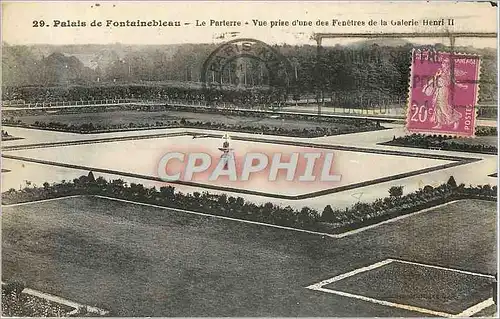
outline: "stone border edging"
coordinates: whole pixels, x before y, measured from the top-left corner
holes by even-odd
[[[418,149],[431,150],[434,148],[429,147],[414,145],[394,144],[390,143],[393,141],[388,141],[386,142],[382,142],[375,144],[378,145],[396,147],[400,147],[414,149]],[[468,150],[448,149],[444,149],[440,148],[439,150],[441,150],[451,152],[459,152],[475,154],[494,155],[498,155],[498,150],[497,148],[496,152],[474,151]],[[478,144],[474,144],[472,145],[476,145]]]
[[[22,293],[37,297],[51,302],[64,305],[75,309],[65,315],[70,316],[77,314],[80,308],[84,308],[90,313],[97,314],[101,316],[105,316],[109,314],[109,311],[96,307],[84,305],[61,297],[39,291],[29,288],[25,288],[20,292]],[[2,286],[7,283],[2,282]]]
[[[188,186],[220,191],[286,200],[302,200],[372,185],[413,176],[475,162],[481,160],[476,158],[467,158],[436,154],[421,154],[388,150],[366,149],[357,147],[353,147],[280,140],[248,137],[240,137],[236,136],[232,139],[255,142],[317,148],[370,153],[388,155],[414,157],[454,161],[449,163],[417,170],[384,177],[371,180],[313,192],[299,195],[282,195],[236,188],[225,186],[210,185],[196,182],[184,181],[172,181],[166,182],[158,177],[146,175],[80,165],[68,164],[14,155],[10,155],[3,153],[1,157],[11,159],[67,168],[97,172],[159,182],[164,182],[168,184]],[[85,140],[51,143],[45,143],[7,147],[3,150],[17,150],[33,148],[52,147],[99,143],[133,140],[179,136],[197,134],[193,132],[188,131],[184,132],[179,132],[149,135],[131,136]],[[219,134],[210,133],[205,135],[212,137],[221,137]]]

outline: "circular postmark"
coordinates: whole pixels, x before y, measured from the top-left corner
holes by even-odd
[[[242,38],[229,41],[222,44],[211,53],[204,62],[201,74],[201,79],[204,95],[207,105],[214,106],[222,106],[250,108],[273,108],[282,106],[288,100],[288,95],[294,87],[295,80],[291,62],[277,50],[269,45],[259,40],[248,38]]]

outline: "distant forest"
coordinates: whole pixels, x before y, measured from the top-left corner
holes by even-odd
[[[168,86],[174,83],[190,83],[199,82],[202,66],[206,58],[218,46],[213,44],[156,45],[144,46],[123,45],[119,44],[110,45],[26,46],[12,46],[4,43],[3,49],[2,70],[3,99],[12,99],[12,92],[21,87],[45,87],[95,86],[132,83],[139,84],[158,82]],[[366,42],[348,46],[323,47],[318,54],[317,47],[310,45],[295,46],[287,45],[274,46],[282,55],[289,59],[293,67],[292,74],[297,79],[292,90],[297,94],[317,94],[321,92],[330,95],[338,93],[352,96],[381,95],[398,100],[407,96],[412,44],[401,41],[398,45],[388,45]],[[475,49],[471,47],[456,48],[457,51],[479,54],[482,58],[480,85],[480,102],[496,101],[497,84],[496,79],[497,70],[496,51],[492,49]],[[265,84],[266,73],[254,67],[248,74],[248,85]],[[437,44],[435,49],[448,50],[443,45]]]

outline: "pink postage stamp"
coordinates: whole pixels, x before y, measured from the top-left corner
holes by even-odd
[[[479,86],[478,82],[479,78],[480,62],[479,56],[426,50],[413,50],[410,86],[409,106],[407,116],[406,126],[409,131],[414,133],[435,134],[468,137],[473,137],[475,132],[476,116],[475,108],[478,94]]]

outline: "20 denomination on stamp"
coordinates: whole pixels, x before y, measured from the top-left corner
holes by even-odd
[[[445,52],[437,52],[430,50],[414,50],[411,71],[409,105],[407,116],[406,127],[410,132],[419,133],[470,137],[474,136],[476,123],[475,108],[477,101],[479,86],[480,57],[473,55],[457,54]]]

